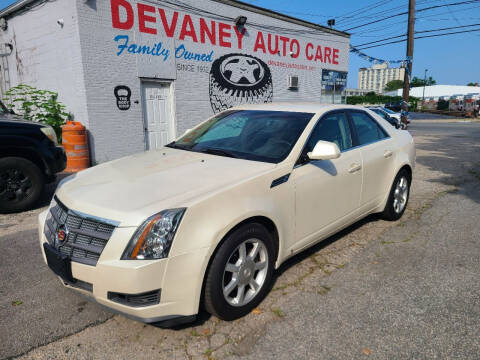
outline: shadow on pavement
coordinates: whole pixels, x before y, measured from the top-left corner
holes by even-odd
[[[480,183],[480,128],[473,128],[468,134],[436,135],[427,136],[417,147],[417,149],[427,151],[429,155],[421,155],[417,156],[417,162],[432,171],[443,173],[427,181],[456,186],[460,192],[464,190],[467,184],[473,181]],[[464,193],[478,203],[478,199],[468,192]],[[463,169],[459,172],[459,166]]]

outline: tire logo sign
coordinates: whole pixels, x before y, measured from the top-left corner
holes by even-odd
[[[248,103],[265,103],[272,102],[273,96],[273,88],[271,71],[265,62],[251,55],[235,53],[236,54],[227,54],[218,58],[213,62],[210,73],[210,79],[209,92],[211,104],[214,114],[237,105]]]
[[[220,64],[220,71],[224,79],[230,83],[236,85],[248,85],[252,86],[258,84],[262,80],[265,75],[265,71],[264,68],[258,59],[248,57],[241,55],[236,56],[231,56],[224,59]]]

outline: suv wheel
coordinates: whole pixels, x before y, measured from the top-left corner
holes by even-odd
[[[234,320],[247,314],[261,302],[270,290],[274,269],[274,256],[275,252],[273,243],[270,233],[261,224],[254,223],[243,225],[229,235],[220,247],[215,255],[208,271],[205,284],[204,301],[205,307],[208,312],[224,320]]]
[[[26,210],[32,206],[39,198],[44,187],[45,178],[39,168],[32,162],[23,158],[13,157],[0,158],[0,212],[14,212]]]

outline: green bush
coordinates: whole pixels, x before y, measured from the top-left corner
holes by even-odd
[[[379,95],[373,92],[370,92],[362,96],[350,96],[346,99],[347,104],[354,105],[362,104],[377,105],[383,105],[387,103],[396,102],[402,102],[402,96],[391,96]],[[410,102],[410,110],[413,111],[417,108],[418,99],[414,97],[410,97],[409,104]]]
[[[21,84],[11,88],[6,92],[4,100],[7,107],[23,117],[27,120],[43,123],[52,126],[56,133],[60,142],[61,140],[61,127],[71,115],[66,112],[66,107],[62,103],[58,102],[58,93],[46,90],[41,90],[25,84]]]

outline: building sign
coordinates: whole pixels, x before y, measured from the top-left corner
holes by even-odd
[[[120,30],[136,30],[140,33],[153,35],[152,40],[146,43],[132,42],[128,35],[118,35],[113,39],[116,46],[117,56],[125,56],[131,54],[160,57],[165,62],[173,53],[177,58],[185,57],[199,61],[208,62],[213,60],[211,51],[197,54],[182,43],[175,49],[167,49],[158,38],[177,38],[180,42],[184,41],[245,51],[260,54],[271,55],[317,63],[339,65],[340,49],[311,42],[302,43],[296,38],[260,31],[248,31],[250,37],[255,38],[251,48],[247,48],[244,42],[247,31],[245,27],[240,29],[233,24],[199,17],[194,19],[188,14],[175,11],[166,12],[163,8],[152,5],[125,0],[110,0],[112,21],[112,28]]]
[[[114,94],[116,98],[116,103],[119,110],[129,110],[131,105],[131,101],[130,99],[131,95],[131,91],[129,87],[124,85],[119,85],[114,88]]]
[[[347,72],[341,72],[323,69],[322,72],[322,89],[328,91],[342,91],[346,88],[347,80]]]

